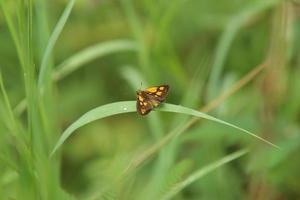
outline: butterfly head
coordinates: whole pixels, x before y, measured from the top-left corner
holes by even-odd
[[[136,95],[139,95],[137,96],[141,95],[142,91],[143,90],[137,90],[136,93]]]

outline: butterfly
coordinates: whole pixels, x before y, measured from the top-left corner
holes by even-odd
[[[161,86],[156,86],[147,88],[144,90],[140,90],[136,91],[137,97],[137,102],[136,106],[137,110],[138,113],[143,116],[147,114],[165,100],[169,90],[169,85],[159,85]]]

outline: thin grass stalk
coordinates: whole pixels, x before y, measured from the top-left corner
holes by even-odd
[[[137,168],[142,164],[160,149],[173,139],[181,134],[198,121],[197,119],[193,118],[183,126],[175,128],[175,129],[170,132],[163,138],[157,143],[151,146],[139,156],[131,161],[127,167],[123,172],[123,176],[127,176],[133,169]],[[260,65],[259,65],[241,79],[228,90],[228,91],[221,95],[213,101],[206,106],[201,109],[200,110],[208,112],[220,105],[223,102],[229,97],[238,91],[256,77],[267,65],[264,63]]]

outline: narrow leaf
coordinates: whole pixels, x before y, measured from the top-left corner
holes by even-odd
[[[118,39],[120,40],[116,40],[107,42],[102,42],[98,44],[89,47],[75,54],[69,58],[59,65],[53,75],[53,79],[55,80],[59,80],[63,78],[80,67],[81,66],[97,58],[102,57],[106,55],[121,51],[130,51],[137,50],[137,48],[136,43],[129,40],[123,39]]]
[[[48,65],[49,67],[48,63],[49,59],[57,40],[63,29],[71,12],[73,7],[75,3],[75,0],[70,0],[58,22],[54,29],[53,33],[52,33],[47,46],[43,57],[42,60],[39,76],[39,80],[38,81],[39,87],[41,87],[46,78],[48,71],[49,73]]]
[[[104,105],[91,110],[82,116],[67,128],[59,139],[51,153],[51,157],[56,151],[73,132],[79,128],[85,125],[98,119],[100,119],[118,114],[133,112],[136,112],[136,101],[123,101],[121,102],[117,102]],[[248,134],[274,147],[279,148],[279,147],[272,143],[246,130],[234,125],[206,114],[186,107],[170,104],[165,103],[160,109],[156,109],[161,111],[178,113],[190,115],[201,118],[203,118],[223,124],[239,130]]]
[[[233,153],[224,157],[223,158],[200,169],[189,176],[184,180],[178,183],[171,189],[161,198],[159,199],[164,200],[169,200],[181,191],[186,187],[199,179],[204,176],[222,166],[248,153],[248,152],[249,151],[244,149]]]

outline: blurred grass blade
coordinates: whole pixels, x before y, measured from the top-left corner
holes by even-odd
[[[35,23],[37,39],[36,46],[38,50],[37,53],[37,58],[38,58],[36,62],[41,63],[42,59],[43,59],[43,55],[47,46],[50,36],[49,17],[49,13],[51,13],[51,9],[48,9],[48,7],[47,0],[35,0],[34,6],[36,23],[35,21]],[[53,61],[51,57],[49,61],[48,59],[48,63],[52,66],[51,67],[53,66]]]
[[[197,107],[201,101],[201,97],[202,97],[201,93],[203,92],[205,85],[207,81],[207,77],[209,73],[209,69],[211,62],[209,59],[209,57],[205,55],[201,57],[200,62],[197,67],[192,78],[189,83],[188,88],[190,88],[189,90],[185,91],[185,94],[184,94],[180,104],[185,105],[189,107]],[[189,116],[181,116],[179,115],[174,118],[172,125],[175,127],[182,123]]]
[[[14,150],[25,153],[26,152],[25,139],[21,133],[21,128],[20,128],[17,120],[14,115],[8,95],[4,85],[1,70],[0,73],[0,116],[0,138],[1,142],[0,143],[2,144],[0,147],[1,151],[0,158],[0,163],[2,162],[4,164],[16,171],[17,171],[20,166],[15,163],[9,147],[11,144],[7,142],[4,138],[7,138],[6,132],[2,126],[6,126],[9,131],[9,133],[13,136],[14,140],[15,149]],[[5,144],[4,146],[2,143],[3,141]]]
[[[184,114],[191,115],[193,116],[202,118],[217,122],[231,127],[246,133],[276,148],[280,149],[278,146],[250,132],[244,129],[232,124],[216,118],[201,112],[186,107],[170,104],[164,104],[160,110],[162,111],[179,113]]]
[[[1,89],[0,96],[0,151],[0,164],[1,166],[5,166],[9,169],[10,168],[15,171],[19,170],[18,169],[18,168],[14,161],[14,156],[12,156],[9,145],[7,141],[8,136],[7,132],[8,132],[13,135],[15,135],[16,130],[14,127],[12,120],[10,119],[7,102],[7,96],[2,80],[1,71],[0,73],[0,85]],[[0,183],[3,188],[4,185],[4,180],[5,173],[2,173]],[[1,188],[0,190],[0,195],[1,193]],[[0,197],[1,199],[1,194]]]
[[[181,191],[186,187],[199,179],[204,176],[222,166],[244,155],[249,152],[247,149],[243,149],[243,150],[238,151],[226,156],[221,159],[206,166],[201,169],[198,170],[194,173],[189,176],[184,180],[178,183],[172,188],[167,192],[165,194],[162,198],[159,199],[164,200],[169,200]]]
[[[99,119],[114,115],[119,114],[131,112],[135,112],[136,110],[136,102],[134,101],[122,101],[124,102],[120,102],[112,103],[97,107],[97,108],[93,109],[86,113],[82,116],[65,130],[62,135],[59,139],[54,148],[51,154],[51,157],[55,152],[71,134],[77,129],[89,123],[98,119]]]
[[[145,38],[143,27],[139,17],[134,7],[135,3],[131,0],[121,0],[121,4],[124,10],[126,16],[128,20],[129,25],[131,29],[135,40],[136,40],[138,48],[138,54],[139,66],[143,71],[146,76],[147,76],[146,79],[150,77],[152,75],[152,71],[150,70],[150,66],[149,49],[146,43]]]
[[[132,51],[137,50],[137,48],[136,43],[130,40],[123,39],[119,39],[114,41],[104,42],[91,46],[75,54],[66,60],[58,66],[53,75],[53,79],[55,80],[59,80],[70,74],[72,72],[79,68],[81,66],[97,58],[102,57],[109,54],[121,51]]]
[[[156,198],[154,199],[159,199],[165,195],[169,191],[177,184],[182,181],[190,174],[192,169],[193,169],[195,163],[194,163],[193,159],[189,158],[186,158],[182,160],[178,162],[178,161],[168,168],[168,170],[165,174],[161,175],[163,180],[161,181],[163,182],[158,183],[159,191],[158,195],[154,197]]]
[[[16,116],[20,116],[26,109],[27,107],[27,103],[26,99],[22,99],[14,108],[13,111]]]
[[[64,27],[67,20],[70,14],[75,3],[75,0],[70,0],[63,13],[54,29],[53,33],[52,33],[47,46],[44,54],[42,60],[39,76],[38,83],[38,84],[40,88],[43,84],[50,70],[48,68],[49,65],[48,64],[49,59],[57,40],[61,32]]]
[[[117,102],[104,105],[91,110],[82,116],[67,128],[59,139],[51,153],[51,157],[56,151],[73,132],[79,128],[89,123],[99,119],[119,114],[131,112],[136,112],[136,101],[123,101],[121,102]],[[248,134],[274,147],[279,148],[279,147],[272,143],[246,130],[234,125],[206,114],[186,107],[170,104],[165,103],[160,109],[156,109],[161,111],[178,113],[190,115],[197,117],[203,118],[223,124],[239,130]]]
[[[198,107],[201,102],[202,93],[206,82],[207,82],[207,77],[209,73],[210,64],[209,57],[210,56],[204,55],[200,58],[200,62],[197,67],[191,80],[190,80],[188,88],[190,88],[189,90],[185,91],[185,92],[181,101],[181,105],[184,105],[190,107]],[[180,148],[180,143],[178,139],[174,138],[174,139],[166,148],[167,155],[165,156],[169,159],[164,159],[164,165],[165,165],[167,169],[172,167],[175,164],[176,160],[177,153],[176,149]],[[186,121],[191,117],[187,115],[177,115],[173,118],[172,122],[172,126],[170,127],[177,127],[176,130],[179,129],[183,131],[184,133],[184,129],[180,127],[185,127],[188,122]]]
[[[5,109],[6,113],[6,117],[4,116],[0,116],[3,117],[3,121],[6,121],[8,128],[11,132],[13,134],[18,134],[19,132],[17,124],[16,119],[12,110],[12,109],[9,98],[8,97],[7,92],[4,86],[1,70],[0,73],[0,90],[2,95],[0,96],[1,98],[0,103],[2,103]],[[2,101],[2,97],[3,99],[3,103]]]
[[[159,185],[158,183],[162,181],[163,177],[161,174],[165,174],[167,169],[165,164],[166,158],[168,155],[166,153],[166,149],[163,149],[163,150],[159,152],[158,158],[156,161],[155,166],[153,169],[151,178],[148,182],[148,184],[144,186],[144,188],[141,192],[142,196],[146,191],[149,195],[147,197],[143,197],[144,200],[150,200],[155,199],[156,193],[158,193],[159,189]],[[128,67],[123,67],[121,72],[123,76],[133,89],[133,90],[140,87],[141,81],[145,86],[148,85],[143,76],[139,73],[137,69],[132,67],[126,66]],[[160,139],[164,137],[163,136],[165,132],[163,127],[163,123],[160,117],[159,113],[155,112],[157,113],[152,113],[149,117],[145,118],[147,119],[149,129],[152,136],[154,137],[155,141],[160,141]]]
[[[136,67],[132,66],[125,66],[121,68],[121,74],[123,78],[127,81],[131,88],[138,88],[148,86],[148,82],[143,78],[140,72]]]
[[[77,53],[69,58],[59,65],[55,71],[53,73],[52,77],[54,81],[58,81],[62,79],[71,73],[78,69],[85,64],[97,58],[98,58],[114,53],[121,51],[132,51],[137,50],[136,43],[129,40],[121,39],[119,40],[111,41],[107,42],[103,42],[96,45],[91,46]],[[26,106],[26,101],[24,98],[22,101],[18,103],[16,107],[14,109],[14,113],[18,116],[22,114],[25,110],[27,105]]]
[[[17,26],[14,21],[13,16],[13,14],[9,12],[11,10],[8,5],[7,2],[8,4],[7,0],[5,3],[4,0],[0,0],[0,4],[3,12],[4,17],[9,29],[11,35],[16,48],[17,53],[21,63],[21,67],[23,67],[23,62],[21,54],[22,56],[22,54],[20,38],[18,34],[19,31],[18,30]]]
[[[221,37],[216,50],[214,63],[213,64],[208,86],[210,88],[208,89],[209,93],[208,96],[209,100],[214,99],[215,95],[219,93],[218,89],[220,85],[220,78],[228,52],[233,41],[235,37],[238,32],[248,21],[254,17],[259,13],[273,6],[281,0],[265,0],[267,1],[262,1],[256,4],[252,4],[238,14],[233,17],[226,27],[224,32]]]

